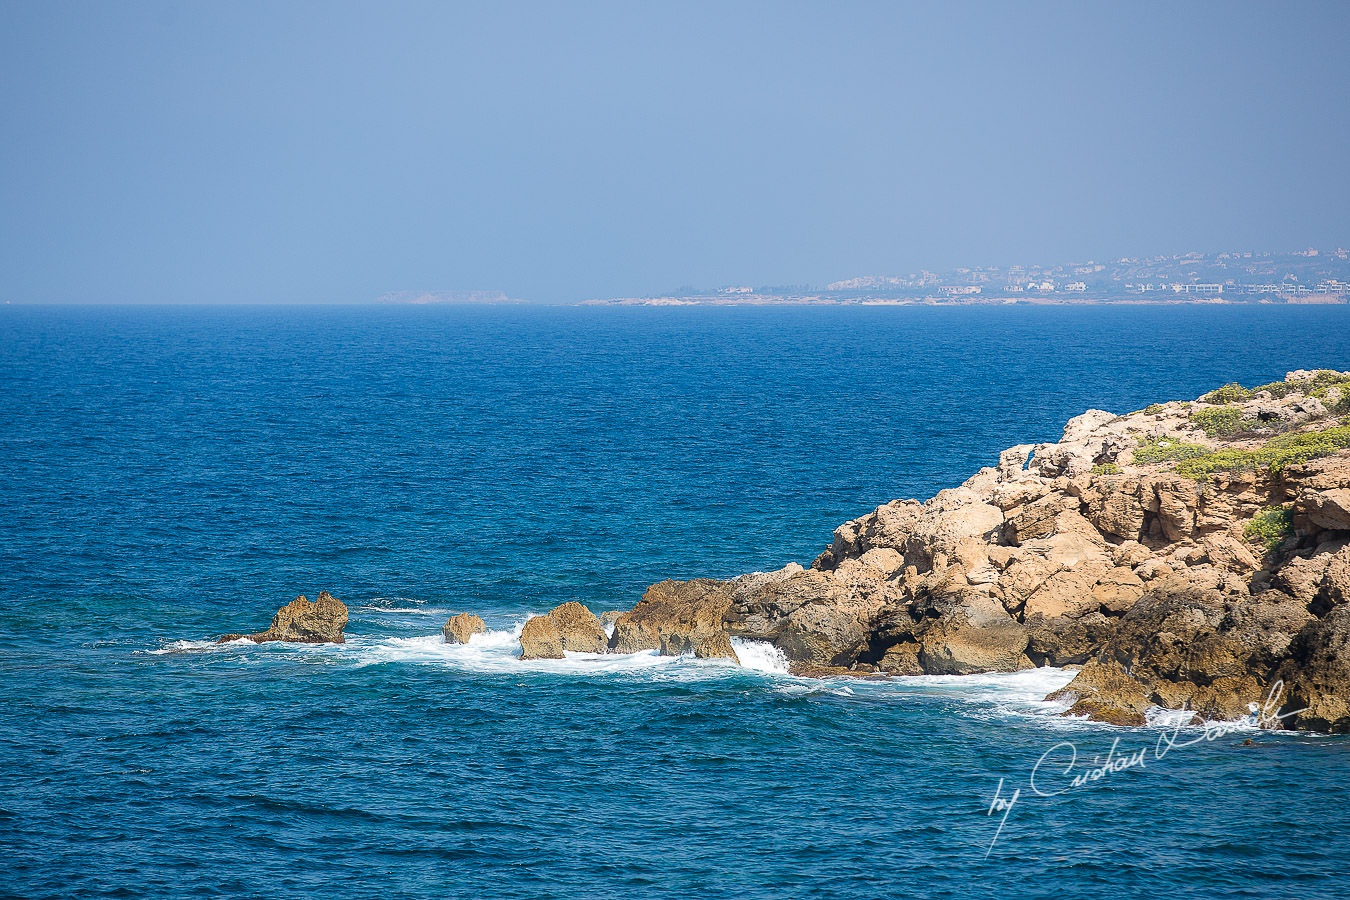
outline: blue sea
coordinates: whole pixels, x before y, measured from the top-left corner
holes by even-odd
[[[1122,413],[1231,382],[1262,383],[1300,366],[1350,369],[1350,311],[1343,307],[808,308],[1,308],[0,326],[0,895],[26,897],[460,897],[485,898],[1350,897],[1350,739],[1170,726],[1118,729],[1062,718],[1040,698],[1073,675],[1059,670],[870,682],[792,678],[770,647],[741,644],[746,666],[646,654],[519,662],[513,635],[527,616],[575,599],[598,611],[632,606],[647,585],[667,577],[724,576],[812,561],[838,524],[895,497],[923,497],[959,483],[1010,444],[1056,439],[1065,420],[1091,406]],[[218,634],[264,629],[278,605],[328,589],[352,610],[346,645],[213,645]],[[480,613],[492,631],[466,647],[442,644],[439,627],[457,611]]]

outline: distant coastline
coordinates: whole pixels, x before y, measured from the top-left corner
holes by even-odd
[[[559,305],[582,306],[991,306],[1014,305],[1061,306],[1104,305],[1343,305],[1350,302],[1350,249],[1310,249],[1289,253],[1236,251],[1213,254],[1199,253],[1061,264],[964,267],[940,273],[925,270],[904,275],[850,277],[824,285],[794,284],[725,285],[717,288],[688,284],[651,294],[592,298]],[[413,290],[388,292],[377,301],[386,304],[440,304],[511,305],[535,303],[500,290]]]
[[[861,295],[841,296],[830,294],[802,295],[773,295],[769,294],[638,297],[588,300],[573,305],[581,306],[672,307],[702,306],[715,307],[775,306],[1128,306],[1138,305],[1159,306],[1192,306],[1341,305],[1350,303],[1350,293],[1308,293],[1299,294],[1212,296],[1179,294],[1096,296],[1083,294],[1046,296],[986,296],[982,295],[891,297]]]

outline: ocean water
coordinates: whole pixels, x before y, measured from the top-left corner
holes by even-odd
[[[1350,368],[1350,312],[1343,308],[653,309],[425,308],[5,308],[0,317],[0,894],[28,897],[997,897],[1342,897],[1350,895],[1350,739],[1167,726],[1118,729],[1063,718],[1040,698],[1073,676],[1061,670],[872,682],[794,679],[770,647],[741,644],[746,666],[643,654],[519,662],[513,637],[527,616],[575,598],[600,611],[631,606],[646,585],[666,577],[723,576],[812,560],[837,524],[898,496],[924,497],[961,481],[1011,443],[1054,440],[1066,419],[1092,406],[1121,413],[1237,380],[1252,385],[1307,365]],[[211,644],[223,632],[263,629],[277,605],[327,588],[351,607],[345,646]],[[479,612],[492,630],[463,647],[440,643],[439,626],[456,611]]]

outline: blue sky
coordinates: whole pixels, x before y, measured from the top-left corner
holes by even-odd
[[[1044,263],[1169,252],[1350,246],[1350,3],[1142,3],[286,3],[4,2],[0,5],[0,297],[14,302],[363,303],[391,290],[497,290],[547,303],[660,292],[682,285],[783,284],[979,264]]]

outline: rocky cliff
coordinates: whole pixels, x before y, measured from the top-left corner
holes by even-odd
[[[1069,421],[1059,442],[1011,447],[964,483],[923,502],[898,499],[836,529],[830,546],[807,570],[796,564],[723,582],[665,583],[631,613],[614,633],[622,648],[655,647],[678,653],[681,622],[698,623],[697,646],[719,640],[707,614],[719,610],[725,635],[773,642],[802,674],[964,674],[1051,665],[1083,667],[1060,697],[1072,703],[1071,712],[1123,724],[1141,724],[1149,706],[1192,710],[1206,718],[1242,717],[1283,682],[1284,725],[1326,731],[1350,730],[1350,372],[1292,371],[1284,380],[1250,390],[1230,384],[1191,402],[1165,403],[1123,416],[1093,409]],[[657,610],[654,599],[673,609],[686,594],[698,609]]]

